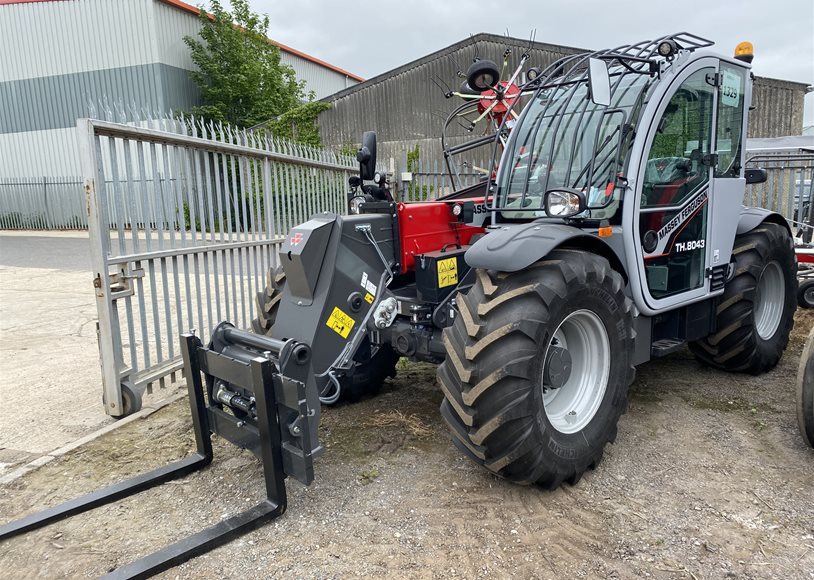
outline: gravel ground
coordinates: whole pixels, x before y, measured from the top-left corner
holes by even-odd
[[[618,441],[607,449],[603,462],[575,486],[548,492],[500,481],[463,458],[450,443],[438,412],[440,398],[431,366],[409,364],[375,399],[324,411],[320,435],[328,451],[318,460],[316,482],[309,488],[289,482],[289,509],[284,517],[227,545],[161,575],[165,578],[401,576],[405,577],[654,578],[814,578],[814,451],[805,446],[795,423],[794,379],[805,336],[814,322],[814,311],[799,312],[790,347],[778,368],[760,377],[726,374],[703,367],[685,351],[641,367],[631,391],[629,412],[621,419]],[[200,473],[6,542],[0,551],[0,575],[10,578],[94,577],[240,511],[261,498],[262,476],[256,459],[215,438],[215,463]],[[2,522],[186,455],[192,447],[186,401],[180,401],[142,421],[132,423],[0,489],[0,520]]]

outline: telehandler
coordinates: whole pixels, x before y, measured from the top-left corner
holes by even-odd
[[[110,577],[142,579],[225,543],[285,513],[287,475],[309,485],[314,479],[313,459],[323,451],[318,441],[319,405],[375,394],[401,357],[438,363],[438,381],[445,398],[440,409],[456,445],[467,456],[501,478],[553,489],[565,482],[574,484],[601,460],[606,443],[614,441],[637,365],[688,346],[700,361],[723,370],[758,374],[775,367],[786,348],[797,302],[796,261],[790,228],[781,214],[742,206],[745,184],[766,180],[765,171],[744,168],[744,145],[751,100],[751,44],[740,44],[733,59],[706,51],[713,43],[686,32],[630,45],[563,57],[544,70],[500,82],[494,62],[476,61],[470,69],[465,89],[481,90],[483,115],[496,110],[491,166],[482,182],[426,203],[396,203],[376,167],[375,133],[366,133],[359,154],[360,176],[351,180],[350,215],[320,214],[292,229],[280,250],[281,268],[270,272],[267,290],[258,296],[260,310],[253,334],[221,322],[206,346],[191,332],[180,340],[197,449],[190,457],[0,527],[0,541],[135,493],[206,466],[212,459],[211,433],[251,450],[262,460],[267,497],[255,507],[112,572]],[[445,149],[447,156],[487,143],[481,138]]]
[[[352,194],[351,215],[320,214],[292,230],[280,251],[281,268],[270,273],[268,287],[258,298],[260,312],[254,330],[312,345],[315,378],[323,403],[375,393],[401,357],[439,363],[438,381],[445,397],[440,410],[460,451],[496,475],[517,482],[555,488],[565,481],[573,484],[600,460],[606,443],[614,441],[637,365],[687,346],[698,359],[719,369],[758,374],[775,367],[786,347],[796,306],[796,260],[790,228],[781,214],[742,206],[745,184],[765,181],[765,171],[744,169],[745,139],[751,100],[751,44],[740,44],[733,59],[707,52],[711,42],[685,32],[651,41],[562,58],[512,92],[497,82],[495,65],[478,60],[470,70],[468,86],[483,86],[516,105],[518,93],[531,95],[506,140],[508,113],[495,132],[493,166],[482,183],[426,203],[394,203],[375,169],[375,134],[367,133],[360,151],[361,179],[375,181]]]

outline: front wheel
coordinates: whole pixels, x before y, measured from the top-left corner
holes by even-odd
[[[543,260],[520,272],[502,273],[477,270],[477,282],[468,293],[457,297],[460,314],[443,335],[448,357],[438,370],[438,378],[445,397],[440,412],[450,428],[456,445],[468,456],[497,475],[522,484],[537,484],[553,489],[565,481],[575,484],[586,470],[597,466],[606,444],[615,440],[618,420],[626,408],[628,388],[635,376],[631,358],[634,342],[632,303],[624,294],[624,281],[604,258],[583,251],[558,249]]]
[[[690,343],[690,349],[696,357],[709,365],[723,370],[756,374],[768,371],[777,365],[787,345],[794,320],[797,287],[796,272],[797,267],[792,238],[785,227],[772,223],[764,223],[755,229],[736,237],[733,251],[734,263],[734,275],[727,283],[717,308],[716,331],[712,336]]]

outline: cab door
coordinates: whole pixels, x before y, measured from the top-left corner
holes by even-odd
[[[634,213],[639,281],[645,302],[654,310],[662,310],[705,296],[709,290],[707,271],[710,262],[709,249],[715,161],[714,149],[717,106],[718,60],[704,57],[680,72],[664,94],[648,131],[636,186],[638,203]]]

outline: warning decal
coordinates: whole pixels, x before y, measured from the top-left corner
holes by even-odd
[[[339,308],[335,307],[325,324],[336,332],[343,338],[347,338],[351,330],[355,323],[353,319]]]
[[[458,283],[457,258],[454,257],[437,261],[438,285],[439,288],[450,286]]]
[[[372,304],[374,300],[374,296],[371,294],[370,293],[366,293],[364,297],[364,298],[368,303]]]

